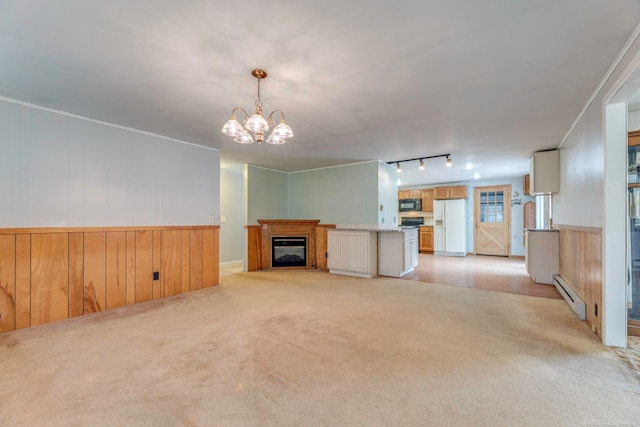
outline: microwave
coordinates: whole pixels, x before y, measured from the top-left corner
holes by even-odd
[[[421,205],[421,199],[400,199],[399,202],[399,210],[400,212],[411,211],[420,211],[422,210]]]

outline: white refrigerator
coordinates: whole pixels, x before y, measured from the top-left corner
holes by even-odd
[[[466,203],[464,199],[457,199],[453,200],[434,200],[434,255],[460,256],[466,256]]]

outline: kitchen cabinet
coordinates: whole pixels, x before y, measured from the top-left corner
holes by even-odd
[[[421,197],[421,190],[399,190],[398,193],[398,198],[401,199],[420,199]]]
[[[420,190],[421,194],[422,204],[422,211],[425,212],[433,212],[434,189],[430,188],[432,189],[424,189]]]
[[[525,233],[525,263],[527,274],[532,278],[535,283],[550,284],[554,284],[553,275],[559,273],[559,232],[556,230],[527,230]]]
[[[327,263],[330,273],[370,278],[377,275],[377,232],[374,231],[362,230],[328,229],[327,234],[328,241],[327,246],[327,254],[328,258]]]
[[[468,187],[465,185],[458,185],[460,186],[435,187],[434,192],[434,199],[437,200],[460,199],[464,199],[468,198]]]
[[[531,194],[530,193],[530,175],[526,175],[524,176],[523,189],[523,193],[527,195]]]
[[[551,150],[534,153],[530,163],[530,170],[529,189],[528,193],[531,195],[540,195],[551,194],[559,192],[560,173],[559,166],[559,150]]]
[[[419,231],[419,253],[434,253],[434,233],[433,226],[420,226]]]
[[[378,233],[378,273],[381,275],[395,277],[402,277],[413,272],[418,263],[418,228],[411,228],[398,231],[386,231]]]

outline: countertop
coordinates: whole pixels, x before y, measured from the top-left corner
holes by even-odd
[[[559,232],[559,230],[553,229],[542,229],[528,228],[524,230],[528,232]]]
[[[374,225],[370,224],[336,224],[336,230],[364,231],[381,232],[402,232],[413,229],[417,230],[419,228],[416,226],[399,226],[396,224],[391,224],[387,225],[383,224]]]

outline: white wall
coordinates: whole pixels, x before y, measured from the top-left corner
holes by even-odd
[[[626,149],[626,142],[624,137],[618,142],[619,146],[608,148],[605,136],[605,104],[614,93],[619,90],[620,81],[630,65],[640,53],[640,39],[635,38],[622,53],[617,64],[610,69],[610,73],[580,117],[560,145],[560,191],[554,198],[554,224],[589,227],[598,227],[603,229],[603,342],[608,345],[624,346],[626,342],[625,320],[626,314],[624,292],[624,271],[613,271],[624,269],[619,262],[626,250],[624,227],[607,225],[626,224],[626,185],[623,178],[613,193],[605,191],[605,180],[609,174],[613,177],[626,173],[626,163],[624,153]],[[611,151],[608,158],[605,154],[607,150]],[[609,197],[614,193],[620,196]],[[637,30],[633,37],[637,37]]]
[[[241,261],[244,257],[244,241],[245,237],[244,228],[244,198],[243,193],[244,189],[242,172],[234,172],[221,170],[220,175],[220,207],[221,211],[220,215],[225,217],[225,222],[220,224],[220,262]]]
[[[394,167],[381,160],[378,164],[378,224],[399,224],[398,213],[398,196],[397,173]]]
[[[627,129],[630,131],[640,130],[640,111],[629,111],[628,114],[628,118]]]
[[[114,226],[157,225],[208,225],[209,215],[219,219],[219,151],[159,136],[119,127],[0,98],[0,199],[5,204],[0,213],[0,227]]]

